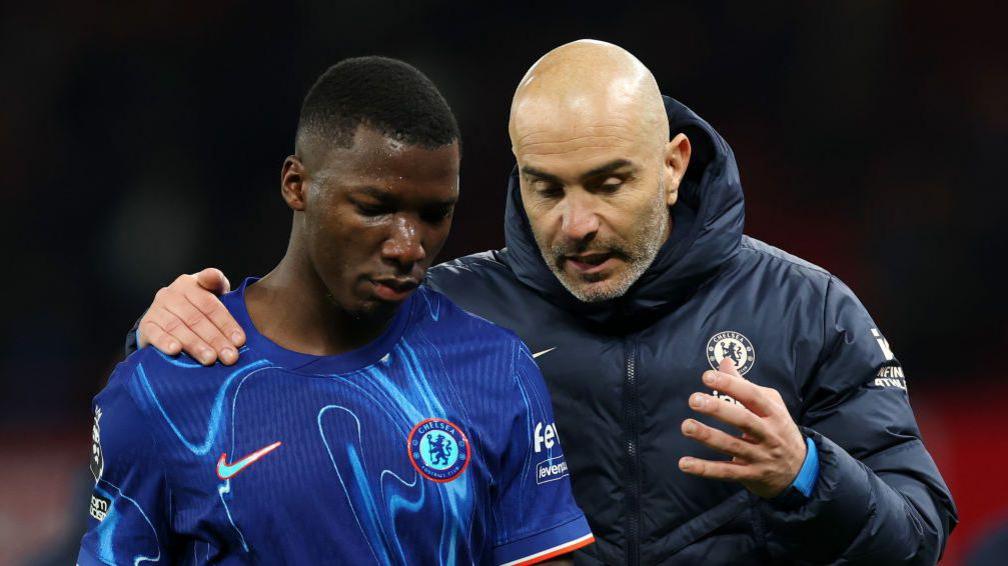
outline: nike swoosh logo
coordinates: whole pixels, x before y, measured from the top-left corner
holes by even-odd
[[[258,450],[231,464],[227,464],[227,453],[222,453],[217,463],[216,470],[218,477],[223,480],[227,480],[239,473],[245,468],[261,458],[265,455],[279,447],[282,443],[278,441]]]
[[[533,354],[532,358],[537,358],[542,355],[546,354],[556,349],[556,347],[553,347]]]

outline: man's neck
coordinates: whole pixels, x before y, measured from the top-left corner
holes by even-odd
[[[315,355],[338,355],[361,347],[375,340],[386,330],[394,315],[356,318],[332,302],[327,288],[307,261],[300,261],[289,251],[275,269],[245,290],[246,309],[258,332],[282,347],[297,352]]]

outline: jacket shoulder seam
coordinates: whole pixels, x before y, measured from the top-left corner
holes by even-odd
[[[827,270],[819,266],[802,261],[796,261],[785,256],[772,253],[764,249],[760,249],[748,242],[744,241],[739,245],[742,248],[770,259],[779,261],[801,269],[805,271],[817,274],[831,280],[836,277]],[[781,250],[784,254],[788,253]]]

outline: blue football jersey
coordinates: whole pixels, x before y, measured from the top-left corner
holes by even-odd
[[[167,357],[151,347],[137,352],[119,365],[95,400],[91,468],[95,478],[88,529],[82,541],[78,564],[443,564],[530,564],[584,546],[593,540],[585,518],[573,500],[548,394],[532,355],[514,334],[462,310],[423,285],[400,309],[384,334],[365,347],[338,356],[313,356],[286,350],[257,332],[245,308],[244,293],[252,278],[222,300],[248,335],[237,365],[204,367],[187,356]]]

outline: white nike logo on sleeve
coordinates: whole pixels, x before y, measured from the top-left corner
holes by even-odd
[[[546,354],[556,349],[556,347],[553,347],[533,354],[532,356],[533,358],[537,358],[542,355]]]

